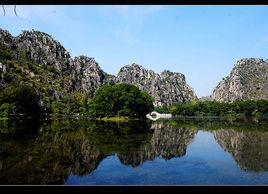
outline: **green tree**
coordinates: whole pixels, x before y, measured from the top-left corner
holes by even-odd
[[[63,99],[53,101],[50,106],[51,110],[54,115],[71,115],[79,113],[79,114],[83,114],[85,111],[87,99],[86,95],[81,92],[74,92],[70,94],[62,98]]]
[[[42,109],[39,103],[39,98],[37,93],[34,88],[29,85],[30,84],[22,83],[12,83],[3,89],[0,93],[0,99],[1,111],[3,112],[3,116],[16,115],[20,114],[27,115],[36,116],[40,116]]]
[[[128,84],[122,83],[121,84],[109,85],[104,85],[96,92],[95,97],[91,100],[89,104],[87,113],[94,117],[107,117],[122,116],[126,116],[134,118],[143,118],[148,113],[153,110],[153,101],[152,97],[148,94],[139,90],[136,86]]]

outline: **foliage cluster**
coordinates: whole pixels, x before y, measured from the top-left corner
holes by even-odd
[[[189,116],[235,116],[240,118],[247,117],[251,116],[256,117],[268,116],[268,101],[266,100],[256,100],[258,101],[250,100],[238,100],[231,103],[224,102],[208,101],[195,101],[182,103],[174,104],[168,107],[163,107],[162,110],[164,110],[168,109],[169,110],[165,112],[169,112],[174,115]]]
[[[42,113],[42,109],[39,103],[39,98],[37,92],[30,85],[26,84],[16,83],[18,84],[11,84],[6,87],[0,91],[0,116],[5,117],[11,116],[14,115],[25,115],[38,116]]]
[[[135,118],[143,118],[148,113],[153,110],[153,100],[151,96],[145,92],[140,91],[136,86],[128,84],[120,83],[122,84],[109,85],[105,85],[100,88],[96,93],[94,98],[90,101],[87,113],[89,115],[96,118],[99,117],[108,117],[125,116]]]

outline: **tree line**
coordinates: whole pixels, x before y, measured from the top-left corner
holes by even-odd
[[[0,116],[5,117],[16,116],[20,115],[37,116],[51,115],[52,116],[75,115],[80,115],[89,116],[93,118],[114,117],[144,118],[146,114],[153,110],[153,98],[148,94],[139,90],[136,86],[124,83],[111,85],[104,85],[98,90],[97,90],[95,95],[91,100],[85,93],[78,91],[71,92],[71,93],[58,100],[51,96],[40,97],[37,91],[29,83],[13,83],[3,88],[0,92]]]
[[[268,117],[268,100],[237,100],[231,103],[227,102],[207,101],[193,101],[181,103],[174,104],[169,106],[156,107],[155,110],[161,113],[171,113],[172,115],[183,116],[195,116],[199,117],[206,116],[223,116],[246,117]]]

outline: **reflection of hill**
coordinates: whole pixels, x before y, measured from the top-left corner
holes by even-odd
[[[122,163],[128,165],[137,166],[147,160],[151,160],[156,157],[161,156],[166,159],[185,155],[187,146],[194,137],[196,131],[191,130],[161,123],[150,125],[150,123],[140,121],[120,124],[91,121],[78,121],[74,120],[70,121],[54,121],[51,123],[47,123],[34,131],[39,131],[39,134],[35,134],[31,136],[23,136],[23,134],[15,138],[11,135],[4,135],[0,136],[0,152],[1,170],[0,183],[5,184],[63,184],[66,178],[71,174],[77,174],[81,175],[88,174],[95,170],[103,159],[107,156],[117,154]]]
[[[118,157],[123,164],[130,165],[135,167],[141,164],[147,160],[152,160],[157,157],[160,156],[166,159],[170,159],[174,157],[179,157],[185,155],[187,146],[191,143],[197,131],[189,129],[183,128],[178,128],[168,124],[156,123],[151,126],[154,131],[151,141],[147,145],[143,146],[140,150],[123,154],[119,154]]]
[[[222,130],[214,131],[214,136],[217,142],[226,150],[231,153],[241,169],[245,170],[254,171],[263,171],[268,170],[268,132],[253,131],[249,132],[250,131],[239,132],[232,129],[227,130],[227,129]]]
[[[259,171],[268,169],[268,139],[267,124],[260,123],[256,124],[225,123],[210,121],[211,122],[164,120],[151,123],[147,122],[137,121],[119,124],[115,123],[85,120],[68,119],[49,123],[45,123],[42,127],[34,122],[29,120],[25,123],[17,122],[0,122],[0,184],[63,184],[70,174],[74,174],[83,175],[92,173],[98,166],[105,157],[116,154],[120,160],[122,164],[129,165],[133,167],[137,167],[147,160],[152,160],[158,157],[169,159],[185,155],[187,147],[194,138],[199,128],[206,130],[212,130],[218,143],[225,149],[232,154],[242,169]]]

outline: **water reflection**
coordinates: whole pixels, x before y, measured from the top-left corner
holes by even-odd
[[[259,172],[268,170],[268,132],[253,131],[242,131],[238,132],[233,129],[222,129],[214,132],[214,136],[215,138],[222,148],[232,154],[235,160],[241,169],[248,171],[254,171]]]
[[[165,159],[170,159],[174,157],[179,157],[185,155],[187,146],[191,143],[194,137],[198,130],[194,130],[185,128],[179,128],[168,123],[164,123],[158,122],[160,123],[153,123],[150,128],[154,131],[149,143],[141,147],[141,149],[137,151],[131,151],[124,154],[118,154],[118,158],[120,159],[121,163],[126,165],[130,165],[134,167],[141,165],[144,161],[151,160],[155,159],[157,157],[161,157]]]
[[[267,123],[232,123],[217,121],[202,122],[194,120],[192,121],[185,121],[167,120],[154,122],[148,121],[135,121],[121,124],[88,120],[56,120],[43,123],[29,120],[24,120],[16,121],[14,120],[0,121],[0,184],[63,184],[70,174],[79,175],[91,174],[95,170],[106,157],[116,154],[122,164],[133,167],[141,165],[146,161],[153,160],[158,157],[168,160],[175,157],[180,157],[186,154],[187,147],[194,139],[199,129],[212,131],[216,140],[222,148],[226,150],[233,155],[234,159],[243,170],[263,171],[267,170],[268,164],[268,132]]]

